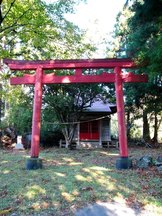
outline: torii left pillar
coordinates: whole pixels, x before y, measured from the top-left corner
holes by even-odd
[[[41,120],[41,116],[42,98],[42,85],[43,73],[43,69],[40,65],[36,70],[35,82],[34,93],[34,103],[33,108],[32,127],[32,131],[31,150],[31,158],[27,159],[26,164],[26,168],[30,170],[33,169],[43,168],[42,167],[42,159],[40,158],[39,157],[40,137]]]

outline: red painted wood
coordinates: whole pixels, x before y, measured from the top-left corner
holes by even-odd
[[[118,122],[118,128],[119,138],[120,156],[123,157],[128,157],[128,152],[127,139],[126,132],[125,119],[124,104],[123,95],[123,85],[121,73],[121,68],[119,67],[115,67],[115,70],[114,70],[116,78],[115,81],[116,99],[117,108]]]
[[[39,155],[39,151],[40,137],[41,119],[41,115],[42,97],[42,83],[43,71],[41,67],[38,67],[36,71],[36,81],[34,91],[34,103],[33,110],[32,127],[32,132],[31,149],[31,157],[37,158]]]
[[[116,80],[115,79],[114,73],[109,73],[111,74],[105,73],[104,73],[100,75],[79,75],[63,76],[56,76],[52,74],[48,74],[43,76],[43,83],[49,84],[50,83],[82,83],[112,83]]]
[[[50,74],[43,74],[42,83],[45,84],[50,84],[54,83],[56,84],[73,83],[111,83],[115,82],[115,77],[114,73],[109,73],[111,74],[105,73],[104,73],[100,75],[80,75],[62,76],[56,76],[52,73]],[[33,75],[26,75],[28,76],[20,77],[12,77],[10,80],[11,85],[28,84],[35,84],[35,76]]]
[[[80,140],[84,141],[99,140],[99,121],[91,121],[93,122],[89,122],[81,123],[80,126]]]
[[[25,73],[23,77],[14,77],[10,78],[10,84],[13,85],[28,84],[35,84],[35,75],[26,74]]]
[[[89,68],[113,68],[117,66],[123,68],[129,68],[136,67],[135,63],[130,59],[96,59],[72,60],[56,60],[34,61],[18,60],[14,60],[4,59],[4,63],[9,65],[7,66],[9,66],[11,70],[34,70],[38,68],[36,67],[42,66],[43,69],[67,69],[84,68],[88,69]]]
[[[49,74],[43,74],[43,76],[42,83],[45,84],[56,83],[54,84],[73,83],[114,83],[115,81],[115,74],[113,73],[104,73],[104,72],[100,75],[81,75],[81,70],[79,70],[78,72],[77,70],[77,75],[65,76],[55,76],[53,73]],[[22,77],[13,77],[10,79],[10,83],[11,85],[28,84],[35,84],[35,75],[26,74]],[[147,82],[148,80],[148,76],[146,75],[136,75],[132,73],[128,73],[130,74],[121,74],[123,82]]]
[[[140,75],[134,74],[131,72],[127,73],[129,74],[122,74],[123,83],[124,82],[148,82],[148,76],[144,74]]]
[[[82,74],[82,68],[76,68],[75,71],[75,75],[77,76],[81,76]]]

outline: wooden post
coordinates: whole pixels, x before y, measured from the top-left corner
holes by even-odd
[[[39,156],[39,151],[40,137],[41,119],[41,115],[42,97],[42,84],[43,70],[41,66],[39,66],[36,70],[36,76],[34,92],[34,101],[33,110],[32,127],[32,132],[31,149],[31,158],[38,158]]]
[[[126,169],[131,167],[131,162],[128,158],[128,148],[126,131],[125,118],[124,103],[123,84],[122,76],[122,72],[120,67],[115,67],[114,71],[115,73],[115,81],[116,99],[117,108],[118,124],[119,141],[120,157],[117,161],[116,166],[119,169]]]
[[[119,67],[115,67],[115,73],[116,77],[115,81],[116,99],[117,108],[118,122],[119,141],[120,145],[120,156],[123,157],[128,157],[127,139],[126,132],[125,120],[124,105],[124,101],[123,96],[124,98],[123,89],[123,84],[121,74],[121,68]]]

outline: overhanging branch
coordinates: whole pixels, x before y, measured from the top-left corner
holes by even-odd
[[[5,19],[11,10],[13,6],[16,1],[17,0],[13,0],[13,1],[10,5],[9,9],[8,10],[4,16],[3,18],[2,13],[1,11],[1,13],[0,26]],[[1,0],[0,3],[1,4],[3,0]]]
[[[7,30],[8,29],[12,28],[16,26],[24,26],[24,24],[18,24],[18,22],[31,8],[32,7],[29,8],[20,15],[22,16],[19,16],[13,24],[4,28],[0,30],[0,33]]]

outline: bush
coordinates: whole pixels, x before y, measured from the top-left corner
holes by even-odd
[[[60,139],[64,139],[64,137],[62,133],[59,129],[55,129],[54,131],[44,131],[41,135],[41,146],[44,147],[48,147],[59,146],[59,143]]]

